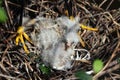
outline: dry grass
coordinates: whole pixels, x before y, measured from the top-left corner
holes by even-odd
[[[87,30],[82,30],[81,35],[86,45],[85,49],[87,49],[91,54],[91,58],[89,62],[90,63],[81,62],[77,62],[75,66],[71,69],[67,71],[66,72],[62,71],[51,70],[51,74],[49,75],[42,74],[38,66],[41,62],[42,63],[37,54],[32,54],[29,56],[25,54],[21,46],[16,46],[14,42],[15,39],[17,26],[19,22],[18,15],[20,14],[19,10],[20,6],[17,2],[18,1],[10,0],[4,0],[4,6],[8,14],[8,16],[9,20],[5,23],[4,24],[0,24],[0,80],[6,79],[7,80],[46,80],[50,79],[51,80],[66,79],[73,80],[77,78],[73,75],[79,70],[83,70],[87,71],[92,69],[92,64],[94,60],[98,58],[102,60],[104,63],[104,67],[99,73],[95,74],[90,74],[92,75],[94,79],[101,78],[98,80],[115,80],[120,79],[120,63],[117,62],[117,59],[120,59],[120,7],[115,4],[120,2],[119,0],[110,0],[112,1],[106,0],[100,0],[100,2],[97,2],[97,0],[73,0],[73,4],[72,8],[73,12],[72,12],[75,17],[76,15],[80,16],[80,23],[93,27],[95,27],[99,29],[99,31],[95,32]],[[64,15],[64,0],[30,0],[33,2],[26,2],[24,13],[26,14],[23,16],[29,16],[33,17],[38,15],[46,17],[56,18],[56,17]],[[80,44],[77,47],[82,48]]]

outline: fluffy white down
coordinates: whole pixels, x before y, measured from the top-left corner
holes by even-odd
[[[73,27],[74,27],[75,30],[77,28],[75,27],[79,27],[75,25],[79,23],[79,17],[75,17],[75,19],[74,20],[70,20],[68,17],[62,16],[64,17],[60,17],[56,19],[56,20],[59,25],[61,25],[61,27],[64,27],[65,26],[69,29]]]
[[[42,29],[40,32],[39,36],[38,34],[38,40],[42,43],[38,46],[44,46],[44,48],[45,50],[49,48],[50,47],[54,46],[58,41],[58,40],[60,37],[60,35],[53,29]]]
[[[67,36],[65,36],[67,41],[67,45],[70,46],[73,44],[71,43],[75,43],[75,44],[79,42],[79,35],[75,32],[69,32],[69,33],[65,35]]]
[[[64,44],[60,42],[56,48],[56,52],[55,50],[54,55],[53,63],[52,64],[54,69],[61,70],[65,70],[72,67],[72,65],[70,64],[72,64],[71,60],[71,56],[75,55],[74,54],[74,49],[73,51],[72,47],[69,47],[66,51],[65,49],[65,45]]]
[[[76,17],[73,21],[71,20],[67,17],[61,17],[54,20],[52,19],[43,18],[43,17],[41,18],[37,17],[37,22],[34,26],[36,31],[33,33],[31,33],[32,39],[34,43],[35,41],[35,45],[42,50],[42,53],[41,54],[43,62],[47,65],[49,65],[53,68],[59,70],[63,70],[68,69],[72,67],[72,61],[71,56],[73,56],[75,52],[73,48],[71,47],[73,46],[69,46],[65,51],[65,44],[64,40],[66,40],[68,44],[72,45],[72,43],[78,43],[79,41],[79,34],[78,36],[77,32],[79,28],[79,17]],[[36,32],[38,33],[35,33]]]

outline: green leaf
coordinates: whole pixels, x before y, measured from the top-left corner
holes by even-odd
[[[75,76],[80,80],[92,80],[92,76],[91,76],[87,74],[83,71],[79,71],[75,73]]]
[[[50,68],[45,66],[44,64],[40,64],[40,67],[39,67],[42,73],[45,74],[49,75],[50,73]]]
[[[96,59],[93,64],[93,69],[95,73],[98,73],[103,67],[103,62],[101,60],[97,59]]]
[[[0,8],[0,23],[2,23],[6,22],[7,18],[7,16],[5,10],[2,8]]]

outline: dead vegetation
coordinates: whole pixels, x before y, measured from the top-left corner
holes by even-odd
[[[81,23],[88,26],[95,27],[99,29],[97,32],[86,30],[82,30],[81,33],[82,38],[84,41],[86,46],[85,47],[91,54],[91,59],[87,62],[76,62],[75,66],[71,69],[67,71],[61,71],[51,70],[50,74],[49,75],[43,74],[39,68],[39,65],[42,64],[41,60],[37,54],[30,53],[30,56],[26,55],[21,46],[16,46],[14,41],[15,39],[17,27],[19,23],[20,10],[21,6],[20,5],[19,0],[4,0],[4,4],[3,5],[8,15],[8,20],[6,23],[0,24],[0,80],[49,80],[56,80],[63,79],[73,80],[77,79],[74,75],[77,71],[81,70],[88,71],[92,70],[92,64],[94,60],[99,58],[100,59],[104,62],[104,66],[102,70],[99,73],[95,74],[91,74],[95,80],[99,78],[98,80],[119,80],[120,78],[120,26],[120,6],[116,4],[120,4],[120,0],[98,0],[100,1],[94,0],[73,0],[72,11],[73,16],[77,16],[76,15],[80,17],[80,23]],[[39,15],[40,16],[55,18],[64,15],[65,8],[64,7],[64,0],[29,0],[25,2],[24,12],[24,16],[29,16],[27,17],[33,18]],[[84,48],[80,46],[82,45],[78,44],[79,48]]]

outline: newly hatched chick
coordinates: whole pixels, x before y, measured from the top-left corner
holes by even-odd
[[[70,57],[73,57],[75,53],[74,48],[72,45],[75,43],[76,45],[79,41],[79,35],[77,33],[80,28],[79,25],[79,17],[75,17],[75,19],[73,20],[71,20],[67,17],[61,17],[54,19],[50,19],[42,17],[37,17],[36,19],[36,23],[33,25],[35,29],[34,32],[31,33],[31,36],[32,40],[36,46],[40,49],[41,49],[42,53],[40,54],[43,61],[46,65],[50,65],[53,68],[59,70],[64,70],[68,69],[72,67],[72,58]],[[68,46],[66,50],[66,45]]]

